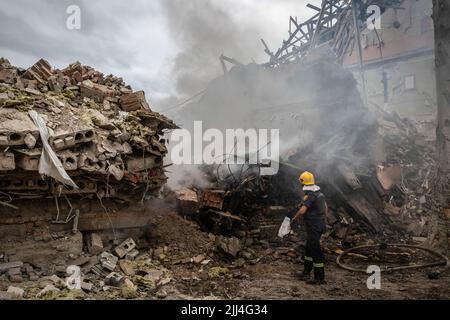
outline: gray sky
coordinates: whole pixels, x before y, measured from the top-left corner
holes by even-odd
[[[245,63],[253,61],[262,62],[267,60],[259,39],[264,38],[272,50],[276,49],[287,36],[289,14],[304,20],[314,12],[306,7],[306,3],[321,4],[319,0],[130,0],[0,0],[0,55],[9,59],[12,64],[26,68],[42,57],[59,69],[77,60],[108,74],[120,76],[136,90],[143,89],[156,110],[163,109],[163,101],[171,96],[192,94],[209,80],[222,73],[218,58],[221,53],[239,59]],[[81,30],[68,30],[65,22],[69,16],[66,12],[67,7],[74,4],[81,8]]]

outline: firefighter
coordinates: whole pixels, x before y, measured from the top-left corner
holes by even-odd
[[[324,261],[324,255],[321,249],[320,240],[322,235],[326,229],[326,217],[327,207],[324,194],[320,191],[320,187],[315,184],[315,179],[312,173],[305,171],[299,176],[299,180],[303,187],[304,197],[299,209],[292,220],[292,222],[297,222],[302,216],[307,234],[306,241],[306,247],[304,259],[304,269],[302,273],[298,274],[300,279],[310,284],[321,284],[325,283]],[[314,269],[314,280],[310,280],[310,274]]]

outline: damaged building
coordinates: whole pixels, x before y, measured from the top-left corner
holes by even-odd
[[[211,81],[205,90],[175,107],[174,121],[153,110],[143,91],[135,91],[117,76],[107,75],[78,62],[58,70],[43,58],[27,69],[12,66],[6,58],[0,58],[0,299],[157,299],[224,298],[228,299],[293,298],[335,298],[426,297],[448,298],[450,230],[438,213],[445,212],[433,186],[438,176],[433,136],[429,131],[436,107],[430,62],[434,59],[429,0],[324,0],[320,7],[308,4],[315,14],[305,21],[290,17],[288,38],[274,51],[262,39],[267,62],[245,64],[224,55],[219,58],[224,74]],[[279,130],[280,154],[278,161],[264,159],[258,163],[227,163],[225,158],[240,156],[233,150],[220,156],[224,163],[180,166],[170,163],[170,132],[180,126],[189,130],[200,119],[204,130],[238,128]],[[326,228],[321,243],[331,284],[312,290],[293,276],[305,258],[305,225],[293,225],[289,233],[280,237],[280,224],[297,212],[304,198],[298,175],[305,170],[313,172],[327,200]],[[389,289],[378,293],[366,289],[367,265],[379,265]],[[369,28],[367,24],[371,4],[381,8],[383,33]],[[274,175],[261,174],[276,161],[278,170]],[[74,270],[80,274],[79,283],[70,283]],[[426,293],[407,289],[419,286],[430,290]],[[397,41],[407,34],[406,46]],[[248,150],[246,159],[254,155]]]
[[[149,210],[145,205],[145,200],[157,196],[167,179],[163,165],[163,159],[167,151],[163,136],[165,131],[176,128],[175,124],[164,116],[151,110],[143,91],[135,92],[119,78],[111,75],[106,76],[90,67],[84,66],[77,62],[61,70],[55,69],[43,58],[26,70],[10,65],[7,59],[1,58],[0,64],[0,223],[1,251],[7,254],[9,261],[24,260],[37,266],[56,255],[52,242],[59,237],[57,232],[72,231],[71,240],[61,245],[71,254],[81,253],[83,242],[80,231],[84,233],[84,242],[99,243],[88,239],[92,233],[113,230],[111,238],[117,240],[121,229],[141,228],[147,225]],[[24,243],[23,250],[15,250],[14,239]]]
[[[419,88],[401,88],[402,95],[389,100],[390,107],[377,103],[378,96],[371,94],[378,70],[397,70],[396,64],[404,64],[405,70],[411,70],[417,58],[432,56],[429,22],[430,18],[426,11],[431,2],[423,1],[363,1],[357,5],[332,0],[324,1],[321,8],[310,5],[318,13],[303,23],[291,17],[289,36],[278,50],[272,52],[262,40],[270,60],[266,63],[245,65],[231,58],[220,56],[225,75],[212,81],[200,98],[180,109],[181,117],[188,123],[200,117],[207,128],[280,128],[280,170],[276,176],[260,176],[261,166],[231,165],[225,164],[200,168],[209,187],[195,183],[179,191],[179,203],[182,214],[195,218],[206,231],[238,237],[255,230],[276,241],[278,228],[285,216],[292,216],[297,210],[301,193],[298,182],[298,173],[307,170],[317,174],[319,184],[326,194],[329,209],[327,241],[336,240],[339,247],[344,249],[366,241],[395,242],[407,242],[427,246],[435,246],[448,245],[448,228],[442,231],[439,213],[443,210],[433,194],[432,185],[437,173],[434,149],[430,143],[433,139],[417,120],[431,120],[436,111],[431,110],[426,118],[415,117],[430,100],[419,99],[415,93],[420,94]],[[374,4],[381,7],[382,19],[389,27],[385,34],[385,43],[372,44],[368,39],[377,31],[367,32],[367,8]],[[390,26],[397,17],[403,22],[411,20],[411,31],[404,25],[402,30],[412,38],[408,46],[400,46],[394,42],[400,27]],[[426,84],[426,91],[434,92],[431,66],[429,72],[420,72],[421,81],[414,81],[400,76],[402,83]],[[408,113],[397,103],[405,103],[405,94],[416,102]],[[383,56],[375,56],[372,52],[386,50]],[[358,40],[359,31],[365,31],[362,35]]]

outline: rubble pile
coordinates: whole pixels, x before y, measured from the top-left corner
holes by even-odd
[[[240,272],[236,269],[243,267],[244,263],[256,264],[259,260],[257,254],[249,245],[233,237],[217,237],[211,234],[200,232],[197,224],[183,219],[176,212],[165,212],[164,216],[156,220],[145,238],[128,238],[112,243],[104,233],[92,233],[86,234],[84,243],[80,242],[81,232],[66,239],[68,234],[62,233],[60,239],[53,241],[58,252],[58,258],[49,262],[49,256],[42,257],[42,251],[33,259],[11,249],[0,255],[0,298],[5,299],[136,299],[186,298],[182,292],[192,295],[192,288],[201,282],[210,287],[204,289],[206,295],[211,293],[211,286],[215,286],[223,280],[238,279]],[[80,283],[75,282],[73,270],[80,268]],[[237,261],[226,263],[228,257],[237,257]],[[203,290],[196,288],[196,295],[201,296]],[[66,247],[71,244],[71,249]]]
[[[324,62],[319,59],[270,69],[252,65],[235,67],[225,76],[214,80],[199,101],[191,104],[188,109],[192,118],[197,114],[204,114],[213,107],[215,117],[204,119],[204,126],[226,128],[226,119],[232,114],[234,127],[280,129],[281,155],[279,172],[274,176],[259,176],[260,166],[237,166],[218,165],[226,174],[219,177],[217,166],[204,167],[205,176],[214,186],[209,189],[188,185],[188,190],[180,190],[179,201],[183,215],[192,216],[206,229],[213,232],[232,235],[237,230],[266,229],[274,237],[284,217],[295,212],[302,199],[298,176],[302,171],[307,170],[315,173],[318,184],[326,195],[330,212],[328,219],[331,234],[344,242],[355,236],[356,243],[360,240],[358,234],[378,235],[383,238],[395,239],[404,234],[417,237],[425,237],[429,229],[412,230],[414,225],[425,226],[427,218],[424,206],[429,200],[422,197],[428,190],[430,169],[434,164],[432,147],[412,122],[380,109],[369,109],[364,106],[353,75],[347,70],[331,61]]]
[[[164,116],[151,110],[142,91],[135,92],[120,78],[110,75],[106,76],[92,68],[76,62],[61,70],[55,69],[43,58],[26,70],[12,66],[2,57],[0,64],[0,206],[15,207],[14,200],[23,197],[72,196],[121,198],[127,200],[135,196],[142,198],[144,194],[157,192],[167,179],[163,167],[163,158],[167,151],[163,137],[165,130],[176,128],[175,124]]]
[[[88,249],[84,253],[80,250],[77,254],[73,253],[68,260],[48,270],[44,270],[40,267],[27,262],[16,261],[4,263],[0,263],[0,273],[5,273],[10,284],[4,298],[15,299],[25,298],[36,299],[82,299],[91,294],[112,298],[136,298],[143,294],[148,295],[153,295],[163,286],[169,283],[172,279],[171,272],[165,268],[157,259],[153,259],[152,253],[142,252],[136,249],[136,244],[131,237],[109,250],[103,247],[102,238],[97,234],[92,234],[95,238],[95,243],[89,244]],[[76,280],[74,271],[80,278]]]

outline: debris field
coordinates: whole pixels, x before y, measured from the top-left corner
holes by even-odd
[[[11,66],[5,58],[0,63],[0,294],[2,299],[258,299],[429,298],[448,299],[450,285],[445,258],[414,248],[402,249],[391,244],[409,244],[431,248],[433,253],[442,239],[435,213],[441,210],[433,195],[432,184],[435,175],[433,150],[413,122],[381,109],[369,112],[364,107],[352,75],[335,63],[311,63],[273,69],[253,65],[237,67],[212,83],[199,102],[187,111],[202,114],[203,108],[215,108],[217,117],[204,122],[213,128],[221,118],[222,103],[234,102],[232,111],[241,122],[257,128],[273,113],[273,103],[285,106],[277,116],[287,120],[279,136],[315,136],[314,141],[290,148],[281,157],[277,175],[261,176],[261,165],[207,165],[200,168],[203,184],[185,180],[183,188],[169,189],[163,159],[167,152],[166,132],[178,127],[173,121],[151,110],[143,92],[135,92],[119,78],[104,75],[92,68],[75,63],[62,70],[53,69],[43,58],[27,70]],[[298,175],[304,169],[315,171],[330,208],[322,244],[326,257],[327,286],[311,287],[295,279],[295,273],[302,265],[306,232],[300,223],[285,239],[276,236],[281,222],[297,210],[301,197]],[[363,268],[369,264],[379,264],[385,272],[383,289],[371,291],[366,286],[367,275],[342,269],[335,263],[339,255],[346,265]],[[323,118],[323,126],[298,130],[298,118],[294,112],[301,106],[309,116]],[[312,99],[306,92],[340,83],[332,95],[315,95]],[[373,245],[375,249],[349,253],[345,250],[362,245]],[[389,273],[389,267],[434,265]],[[251,90],[241,82],[250,77],[258,80]],[[342,115],[351,115],[350,122],[357,124],[350,130]],[[292,82],[289,90],[284,86],[286,79]],[[257,110],[259,117],[251,117]]]

